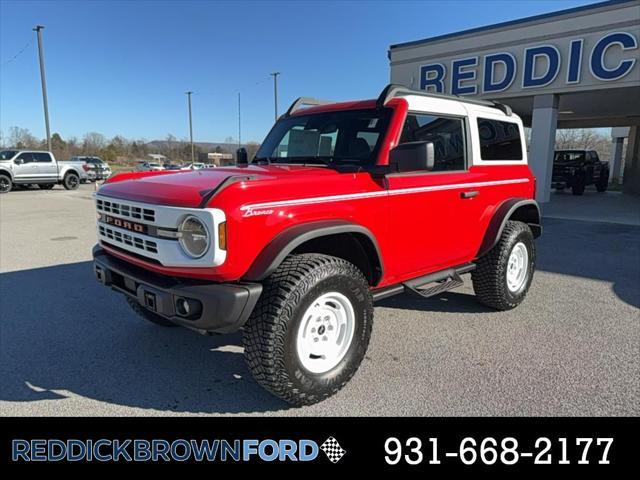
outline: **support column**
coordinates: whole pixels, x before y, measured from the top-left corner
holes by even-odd
[[[550,94],[534,96],[531,138],[529,154],[529,165],[537,180],[537,186],[536,201],[541,202],[550,202],[552,173],[558,110],[558,95]]]
[[[609,163],[610,165],[610,172],[609,183],[620,184],[621,163],[624,140],[624,137],[613,137],[612,140]]]
[[[630,127],[629,132],[627,148],[625,159],[625,164],[623,190],[624,194],[640,195],[640,126],[637,125]]]

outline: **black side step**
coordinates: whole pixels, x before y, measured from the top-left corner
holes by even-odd
[[[403,283],[385,287],[376,291],[372,292],[374,302],[408,291],[424,298],[427,298],[444,292],[462,286],[463,282],[460,275],[470,272],[477,267],[473,262],[456,267],[447,269],[416,278]]]
[[[424,286],[419,287],[415,286],[410,283],[405,283],[404,286],[410,292],[424,298],[428,298],[459,287],[463,285],[463,282],[458,273],[454,272],[448,279],[437,281],[435,285],[424,288]],[[428,283],[424,285],[430,285]]]

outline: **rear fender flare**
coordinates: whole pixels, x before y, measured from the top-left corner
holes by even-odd
[[[505,201],[497,208],[489,224],[480,248],[475,258],[481,257],[493,248],[499,240],[505,227],[507,221],[512,220],[516,220],[521,221],[529,225],[533,233],[534,238],[539,237],[542,232],[540,207],[537,202],[531,199],[513,198]]]

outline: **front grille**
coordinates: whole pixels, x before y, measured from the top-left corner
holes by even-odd
[[[155,221],[155,210],[144,208],[120,202],[111,201],[98,198],[96,202],[97,206],[97,210],[105,213],[109,213],[126,217],[153,222]]]
[[[100,236],[111,241],[143,251],[155,254],[158,253],[157,243],[131,234],[121,232],[104,225],[98,225]]]

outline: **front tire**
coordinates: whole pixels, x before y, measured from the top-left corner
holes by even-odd
[[[572,187],[572,194],[578,196],[584,195],[583,194],[585,190],[586,184],[586,182],[584,176],[580,175],[574,179],[574,181]]]
[[[599,180],[596,184],[596,186],[597,192],[602,193],[606,192],[608,188],[609,182],[609,172],[607,172],[601,176]]]
[[[80,183],[80,180],[78,175],[74,173],[67,173],[64,178],[63,181],[63,185],[66,190],[74,190],[78,188]]]
[[[288,256],[276,271],[265,282],[263,292],[243,332],[246,362],[256,381],[267,390],[286,401],[297,406],[317,403],[337,393],[353,376],[362,362],[371,336],[373,317],[373,306],[368,284],[361,271],[352,264],[340,258],[316,254],[301,254]]]
[[[0,194],[2,194],[10,192],[12,188],[12,182],[10,177],[6,175],[0,175]]]
[[[477,261],[477,267],[472,273],[472,280],[475,293],[481,303],[497,310],[509,310],[515,308],[524,300],[531,284],[535,270],[536,256],[534,240],[531,230],[525,223],[514,221],[507,221],[499,241],[491,250]]]

